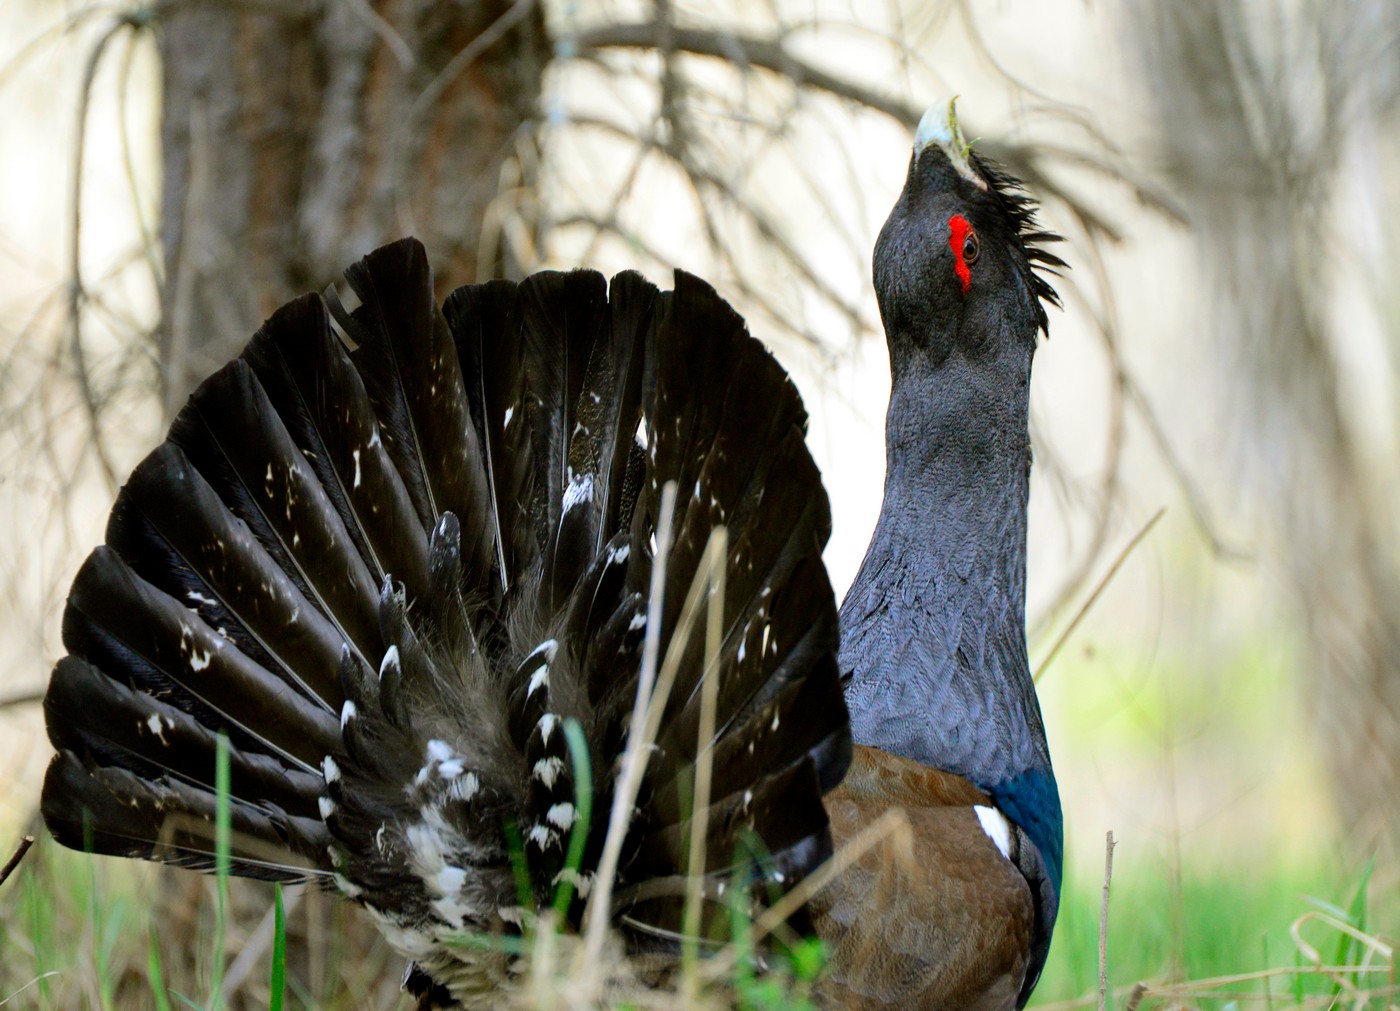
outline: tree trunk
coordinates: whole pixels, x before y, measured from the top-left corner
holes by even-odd
[[[323,5],[209,2],[171,5],[159,33],[163,72],[163,160],[162,233],[165,267],[160,345],[166,411],[173,414],[197,382],[232,356],[273,309],[290,298],[336,281],[346,265],[378,245],[409,233],[423,239],[440,278],[455,286],[512,269],[483,227],[506,165],[530,136],[549,52],[539,5],[501,0],[443,3],[432,0],[337,0]]]

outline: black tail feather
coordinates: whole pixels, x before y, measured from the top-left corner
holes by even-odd
[[[139,577],[193,611],[252,660],[336,713],[340,705],[336,677],[342,635],[244,524],[233,515],[179,447],[167,441],[139,464],[113,506],[106,541]],[[299,616],[296,622],[285,620],[290,613]],[[249,606],[254,587],[256,606]],[[170,508],[176,499],[181,508]]]
[[[75,581],[64,626],[69,656],[57,666],[45,706],[58,756],[44,787],[44,817],[65,844],[207,868],[212,861],[213,761],[219,732],[229,735],[235,872],[275,878],[326,877],[383,921],[392,939],[431,974],[467,957],[445,941],[456,930],[519,928],[509,826],[520,832],[536,901],[547,904],[565,876],[580,886],[568,915],[578,917],[602,842],[639,676],[662,487],[679,486],[662,604],[661,647],[681,660],[621,862],[613,911],[641,937],[665,936],[680,925],[691,815],[707,817],[706,892],[714,899],[728,886],[761,903],[806,874],[831,851],[821,794],[840,780],[850,756],[849,729],[835,666],[836,610],[820,556],[831,526],[827,502],[804,442],[806,416],[794,387],[729,307],[705,283],[678,273],[675,293],[661,293],[638,275],[550,274],[459,289],[438,313],[423,248],[410,240],[378,250],[347,272],[362,304],[342,322],[356,346],[347,352],[331,329],[325,302],[312,295],[279,310],[238,359],[206,382],[120,495],[107,536]],[[714,670],[705,671],[702,628],[673,643],[679,613],[715,526],[729,528],[721,649]],[[587,748],[594,814],[577,877],[564,867],[583,780],[567,737],[576,725]],[[701,753],[714,763],[714,792],[707,811],[691,812],[691,774]],[[718,677],[718,722],[712,739],[698,740],[701,684]],[[707,934],[727,920],[727,900],[708,904]]]
[[[462,369],[470,380],[466,385],[474,423],[481,436],[492,505],[492,529],[496,541],[497,567],[503,593],[516,585],[540,555],[529,509],[530,482],[535,463],[526,416],[526,378],[516,283],[500,280],[459,288],[448,297],[444,311],[455,340]]]
[[[94,766],[68,751],[60,751],[46,773],[41,805],[47,827],[60,843],[80,850],[159,861],[202,870],[212,870],[216,867],[215,846],[216,797],[212,792],[169,777],[146,777],[117,766]],[[233,801],[230,805],[231,872],[240,876],[288,882],[319,881],[326,875],[320,866],[330,839],[322,820],[289,815],[267,802],[255,805]]]
[[[363,302],[354,312],[361,344],[350,354],[376,413],[381,437],[419,513],[421,529],[430,531],[444,512],[456,513],[468,538],[460,550],[470,585],[484,583],[490,571],[490,502],[482,458],[452,337],[434,299],[432,272],[421,243],[399,242],[375,251],[346,271],[347,280]]]
[[[205,381],[173,422],[169,438],[218,492],[234,515],[248,525],[259,542],[300,589],[364,657],[376,656],[382,651],[373,604],[378,587],[302,451],[297,448],[248,363],[238,358]],[[259,587],[245,590],[251,603]]]
[[[417,599],[427,594],[427,541],[407,490],[378,433],[366,390],[346,351],[329,326],[325,302],[309,294],[276,311],[243,352],[291,436],[330,499],[375,583],[392,573]]]

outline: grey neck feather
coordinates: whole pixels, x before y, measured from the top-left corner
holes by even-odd
[[[856,741],[965,776],[985,789],[1031,768],[1050,768],[1043,729],[1027,661],[1024,627],[1027,504],[1029,469],[1028,400],[1033,333],[1023,340],[998,340],[972,353],[955,347],[937,362],[914,340],[891,339],[893,383],[887,421],[887,469],[884,504],[864,562],[841,608],[842,658]]]

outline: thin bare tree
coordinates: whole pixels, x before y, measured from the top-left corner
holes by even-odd
[[[1352,216],[1366,201],[1338,204],[1343,195],[1393,201],[1380,173],[1344,173],[1348,157],[1394,158],[1382,140],[1394,134],[1400,102],[1400,21],[1394,5],[1380,2],[1254,4],[1236,0],[1167,4],[1137,0],[1129,6],[1127,38],[1140,56],[1146,92],[1155,105],[1161,159],[1194,229],[1198,289],[1210,293],[1200,323],[1209,330],[1209,353],[1201,391],[1237,474],[1248,475],[1254,514],[1264,520],[1268,564],[1281,575],[1307,643],[1303,685],[1331,773],[1335,798],[1352,839],[1362,853],[1400,838],[1400,554],[1395,551],[1395,510],[1388,494],[1398,476],[1393,462],[1372,452],[1376,439],[1357,415],[1341,367],[1358,335],[1345,329],[1366,311],[1355,304],[1341,318],[1331,312],[1345,270],[1382,301],[1396,296],[1393,270],[1366,271],[1367,255],[1355,256],[1358,237],[1377,230],[1381,242],[1369,255],[1385,254],[1385,215],[1372,222]]]

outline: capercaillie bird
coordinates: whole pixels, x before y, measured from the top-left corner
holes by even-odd
[[[1029,362],[1054,293],[1032,267],[1056,265],[1019,184],[966,149],[949,105],[924,117],[905,187],[875,249],[875,282],[892,361],[885,501],[866,559],[838,617],[821,556],[831,526],[827,499],[804,441],[806,414],[791,381],[711,287],[680,271],[669,293],[633,274],[553,273],[459,288],[439,311],[423,247],[409,239],[376,250],[346,273],[359,307],[308,295],[278,310],[235,360],[204,382],[120,492],[105,537],[75,578],[63,619],[64,647],[44,704],[54,756],[41,804],[52,835],[71,847],[209,869],[214,863],[217,758],[226,737],[233,873],[330,887],[366,908],[410,965],[409,984],[429,1002],[489,1007],[514,972],[499,946],[459,944],[463,932],[517,934],[540,907],[578,926],[594,896],[636,952],[668,953],[683,925],[694,815],[704,828],[701,932],[718,938],[738,893],[751,911],[805,879],[857,830],[893,806],[907,810],[917,860],[909,866],[876,849],[819,893],[791,923],[826,940],[832,957],[818,994],[830,1007],[1009,1007],[1024,1005],[1042,967],[1059,902],[1061,812],[1024,648],[1024,594]],[[717,629],[686,620],[714,528],[727,531]],[[650,723],[638,791],[608,842],[629,737]],[[713,767],[712,788],[696,810],[697,757]]]
[[[837,845],[890,805],[907,809],[913,827],[914,874],[890,859],[866,859],[818,898],[818,931],[833,949],[825,984],[828,999],[842,1007],[1001,1008],[1024,1007],[1044,965],[1058,909],[1063,844],[1061,807],[1027,655],[1025,632],[1026,533],[1030,467],[1029,380],[1038,332],[1049,332],[1044,302],[1059,305],[1056,293],[1035,268],[1065,265],[1042,245],[1059,239],[1036,223],[1036,207],[1015,179],[972,152],[960,133],[952,103],[929,110],[919,125],[906,183],[876,242],[873,277],[889,351],[892,381],[886,424],[887,467],[882,508],[863,563],[841,606],[841,670],[857,748],[846,780],[826,801]]]

